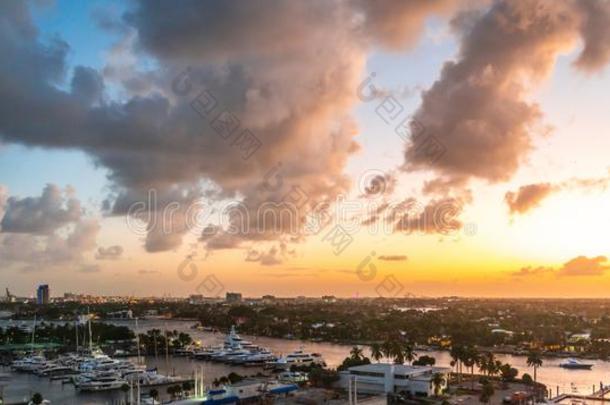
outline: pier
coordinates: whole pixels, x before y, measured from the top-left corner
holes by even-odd
[[[572,401],[572,403],[581,403],[578,401],[594,401],[594,403],[610,403],[610,398],[606,398],[606,395],[610,393],[610,385],[603,386],[605,385],[600,384],[600,387],[596,392],[594,388],[591,395],[572,393],[566,393],[555,396],[557,397],[550,398],[551,403],[555,403],[559,404],[564,402],[562,401]],[[589,402],[581,402],[584,404]]]

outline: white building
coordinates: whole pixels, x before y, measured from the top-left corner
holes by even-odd
[[[350,386],[354,391],[354,385],[358,393],[366,394],[393,393],[409,393],[415,396],[432,396],[435,392],[435,388],[432,381],[435,374],[440,373],[443,377],[444,381],[439,388],[441,393],[447,387],[447,383],[451,369],[446,367],[420,366],[398,365],[386,363],[376,363],[372,364],[350,367],[348,371],[344,371],[340,373],[340,382],[341,386],[348,390]]]

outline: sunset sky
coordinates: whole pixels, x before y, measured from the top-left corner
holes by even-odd
[[[610,3],[602,0],[551,0],[261,1],[31,1],[0,1],[0,261],[2,284],[17,295],[30,296],[38,283],[49,282],[52,296],[68,291],[103,295],[222,295],[229,290],[250,295],[423,296],[608,297],[610,270],[607,228],[610,223],[610,75]],[[351,242],[339,248],[331,243],[336,230],[344,231]],[[292,226],[276,220],[289,211]],[[248,218],[235,225],[237,211]]]

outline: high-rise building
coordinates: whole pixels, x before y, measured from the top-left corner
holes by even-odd
[[[38,287],[37,292],[37,304],[41,305],[48,304],[50,295],[49,292],[49,287],[47,284],[43,284]]]

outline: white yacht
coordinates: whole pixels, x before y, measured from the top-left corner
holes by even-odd
[[[30,372],[34,372],[40,368],[46,365],[47,361],[45,357],[40,355],[30,355],[32,356],[27,356],[23,358],[12,362],[11,367],[16,371]]]
[[[155,371],[143,371],[145,372],[132,373],[125,375],[124,379],[135,384],[138,384],[143,387],[161,385],[169,384],[182,381],[180,377],[175,377],[159,374]]]
[[[62,364],[58,362],[48,362],[43,366],[37,369],[35,372],[38,376],[43,376],[47,377],[63,375],[74,373],[74,371],[71,367]]]
[[[77,387],[79,391],[104,391],[117,389],[121,388],[125,384],[127,384],[127,381],[123,379],[116,376],[99,376],[83,382],[78,385]]]
[[[247,354],[234,357],[230,361],[231,364],[237,364],[245,366],[263,366],[265,363],[270,362],[277,360],[277,357],[273,355],[270,351],[263,349],[259,349],[261,350],[254,351]]]
[[[289,370],[292,365],[300,366],[305,365],[319,364],[324,366],[325,364],[321,355],[317,353],[306,353],[301,349],[296,351],[285,356],[281,357],[275,361],[266,363],[265,367],[277,370]]]
[[[235,326],[232,326],[229,333],[225,338],[223,346],[215,348],[203,348],[193,354],[193,357],[197,359],[217,361],[233,364],[241,364],[248,360],[252,360],[251,362],[261,363],[260,358],[250,359],[253,356],[261,354],[266,355],[265,361],[269,361],[274,359],[269,351],[241,338],[236,331]]]

